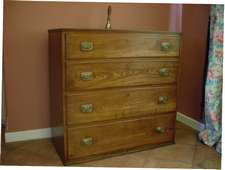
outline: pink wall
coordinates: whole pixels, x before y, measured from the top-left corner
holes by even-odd
[[[204,110],[202,106],[204,101],[202,97],[204,92],[204,86],[203,88],[204,78],[204,70],[206,55],[207,35],[208,25],[208,21],[210,13],[210,5],[184,5],[172,4],[170,12],[170,18],[169,31],[175,31],[182,32],[181,50],[180,61],[180,76],[179,81],[178,92],[177,111],[182,113],[190,117],[199,121],[202,121],[202,116]]]
[[[206,56],[207,34],[208,21],[210,12],[210,5],[184,5],[182,11],[183,9],[182,16],[182,39],[181,54],[180,58],[181,64],[180,66],[181,74],[179,82],[178,95],[178,111],[187,115],[188,116],[200,121],[201,121],[203,112],[202,107],[202,96],[204,92],[203,83],[204,67]]]
[[[178,32],[182,32],[182,13],[183,5],[181,4],[171,4],[170,7],[170,14],[169,27],[169,31]]]
[[[45,2],[22,2],[16,1],[12,2],[8,1],[4,5],[4,72],[6,87],[7,117],[8,119],[8,131],[17,131],[49,127],[50,116],[49,111],[48,52],[48,29],[57,28],[104,28],[106,20],[106,11],[108,4],[100,3],[67,3]],[[201,112],[199,103],[202,87],[201,88],[202,78],[202,65],[198,66],[196,62],[203,64],[205,45],[204,47],[206,24],[208,15],[206,6],[202,5],[195,7],[183,5],[153,4],[112,4],[112,29],[144,29],[160,31],[182,31],[184,35],[183,44],[181,54],[182,63],[184,63],[181,82],[182,86],[178,89],[178,111],[182,112],[196,119],[200,118]],[[196,49],[189,37],[192,37],[199,48]],[[193,78],[199,80],[192,80],[191,75],[197,75]],[[193,24],[204,24],[197,27]]]
[[[6,85],[6,93],[8,125],[8,131],[18,131],[23,130],[49,127],[50,116],[49,111],[48,62],[48,29],[65,27],[74,28],[104,28],[106,20],[106,12],[108,4],[96,3],[65,3],[33,2],[20,2],[16,1],[12,2],[9,1],[5,3],[4,12],[4,66]],[[112,25],[113,29],[140,29],[163,30],[168,30],[170,5],[146,4],[112,4]]]

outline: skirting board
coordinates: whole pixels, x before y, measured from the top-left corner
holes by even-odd
[[[30,130],[14,132],[9,132],[5,134],[5,139],[6,143],[13,142],[22,141],[38,139],[51,138],[52,136],[52,132],[51,134],[52,128],[43,128],[45,129],[40,129]],[[199,131],[203,129],[204,129],[204,125],[201,123],[181,113],[177,112],[177,115],[176,120],[179,121],[192,128]]]
[[[5,135],[5,141],[6,143],[13,142],[22,141],[38,139],[50,138],[52,137],[51,128],[45,128],[41,129],[29,130],[23,131],[11,132],[7,132]]]
[[[195,120],[179,112],[177,112],[176,120],[183,123],[184,124],[198,131],[200,131],[204,129],[204,124],[202,124],[202,123]]]

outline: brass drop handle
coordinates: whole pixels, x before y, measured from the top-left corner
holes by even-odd
[[[81,72],[80,75],[80,79],[84,81],[88,81],[93,79],[93,72]]]
[[[93,138],[91,137],[85,137],[87,138],[83,138],[81,141],[82,144],[85,145],[92,145],[93,143]]]
[[[83,51],[92,51],[94,47],[93,42],[89,41],[82,41],[80,44],[80,50]]]
[[[169,42],[161,42],[161,51],[169,51],[171,48],[171,43]]]
[[[159,125],[156,129],[157,132],[160,133],[165,133],[165,128],[160,126]]]
[[[84,113],[88,113],[93,112],[93,104],[82,104],[80,107],[81,112]]]
[[[161,77],[165,77],[169,76],[169,70],[166,68],[160,68],[159,73]]]
[[[159,104],[164,104],[168,101],[168,97],[166,96],[159,96],[158,101]]]

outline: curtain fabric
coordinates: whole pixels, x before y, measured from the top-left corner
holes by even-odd
[[[207,75],[205,87],[205,106],[204,110],[205,122],[205,129],[199,133],[199,137],[201,141],[207,145],[211,146],[215,146],[216,150],[221,154],[221,146],[222,124],[221,126],[222,120],[222,74],[223,68],[222,70],[223,62],[223,34],[224,18],[223,20],[224,14],[224,5],[211,5],[210,19],[210,32],[209,45],[208,62]]]

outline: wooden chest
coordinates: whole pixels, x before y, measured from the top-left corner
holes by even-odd
[[[123,153],[131,152],[168,144],[174,143],[176,110],[176,94],[180,35],[176,33],[162,32],[156,32],[108,30],[86,30],[64,29],[58,29],[54,30],[49,30],[49,55],[50,77],[51,118],[53,133],[53,141],[57,151],[65,164],[83,162],[106,157]]]

